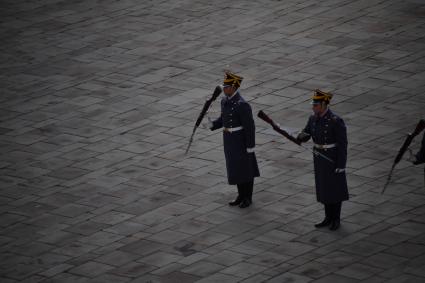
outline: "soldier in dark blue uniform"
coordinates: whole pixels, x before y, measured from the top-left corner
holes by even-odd
[[[239,92],[239,88],[243,78],[226,71],[223,87],[225,95],[221,102],[221,116],[210,124],[210,130],[223,129],[223,139],[226,164],[228,181],[229,185],[237,185],[238,191],[238,195],[236,199],[228,204],[244,208],[250,206],[252,202],[252,198],[254,178],[259,176],[259,169],[254,151],[255,143],[255,127],[251,107],[241,96]]]
[[[324,227],[329,226],[329,230],[337,230],[340,225],[341,202],[349,199],[345,170],[347,155],[347,139],[346,128],[343,120],[329,109],[329,105],[332,95],[317,89],[312,99],[312,107],[314,114],[310,117],[306,126],[297,138],[301,142],[305,142],[312,138],[314,145],[314,150],[328,157],[332,162],[319,155],[315,154],[314,159],[315,180],[317,201],[324,204],[325,212],[325,217],[323,221],[315,225],[317,227]]]

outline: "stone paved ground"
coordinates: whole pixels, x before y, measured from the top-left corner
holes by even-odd
[[[418,119],[425,116],[425,3],[421,0],[314,0],[208,1],[204,0],[120,1],[34,1],[2,0],[0,12],[0,92],[0,168],[1,282],[358,282],[420,282],[425,280],[425,193],[422,167],[413,167],[406,160],[399,164],[386,195],[380,195],[385,176],[406,132],[411,131]],[[313,224],[322,219],[322,209],[314,197],[311,154],[276,135],[257,118],[257,151],[262,177],[256,180],[254,205],[248,209],[230,208],[225,204],[234,197],[235,189],[225,183],[221,133],[199,129],[189,155],[185,156],[184,151],[196,117],[204,100],[221,80],[225,67],[244,75],[242,94],[250,101],[254,111],[264,110],[281,124],[293,129],[302,128],[310,112],[308,101],[313,89],[318,87],[335,92],[334,109],[345,118],[349,132],[348,174],[351,199],[343,205],[343,225],[337,233],[314,229]],[[218,103],[214,103],[210,116],[218,115]],[[412,147],[416,151],[420,143],[417,138]]]

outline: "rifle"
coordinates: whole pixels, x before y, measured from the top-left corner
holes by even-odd
[[[382,194],[384,193],[391,180],[394,168],[401,160],[404,154],[407,150],[414,138],[415,137],[421,133],[425,128],[425,120],[421,119],[416,126],[415,130],[411,133],[407,134],[407,136],[394,161],[390,171],[387,177],[387,180],[385,184],[381,193]]]
[[[313,149],[310,149],[302,145],[300,140],[297,139],[284,130],[278,125],[268,116],[261,110],[260,109],[257,116],[272,126],[275,131],[279,133],[285,137],[289,140],[305,149],[306,149],[313,152],[313,154],[320,156],[332,163],[334,163],[334,161],[323,154]]]
[[[185,154],[187,154],[191,145],[192,144],[194,135],[196,130],[199,126],[201,124],[202,120],[204,117],[213,101],[215,101],[222,91],[222,89],[220,86],[216,86],[216,87],[212,95],[212,97],[205,101],[204,105],[197,119],[192,132],[188,145],[186,149]]]

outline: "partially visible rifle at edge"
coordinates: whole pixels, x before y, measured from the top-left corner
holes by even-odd
[[[404,154],[407,150],[413,140],[417,135],[421,133],[421,131],[425,129],[425,120],[421,119],[416,126],[415,130],[411,133],[408,134],[394,161],[391,169],[387,177],[387,180],[385,184],[381,193],[382,194],[384,193],[390,182],[392,177],[393,171],[395,167],[401,160]]]

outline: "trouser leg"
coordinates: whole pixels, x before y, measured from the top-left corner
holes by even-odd
[[[333,211],[332,216],[334,217],[331,217],[335,220],[339,221],[340,219],[342,203],[340,201],[339,203],[333,204]]]
[[[332,217],[332,205],[330,204],[324,204],[325,212],[325,219],[331,219]]]
[[[249,182],[238,184],[238,188],[239,194],[242,200],[246,199],[247,200],[251,200],[252,198],[253,184],[252,180],[251,182]]]
[[[244,198],[243,197],[243,185],[241,184],[237,184],[238,196],[237,198],[240,199]]]
[[[340,220],[341,206],[341,202],[333,204],[332,205],[332,214],[331,223],[329,229],[332,231],[334,231],[338,229],[340,225]]]
[[[333,220],[339,220],[340,218],[341,203],[333,203],[328,205],[328,214],[330,219]]]

